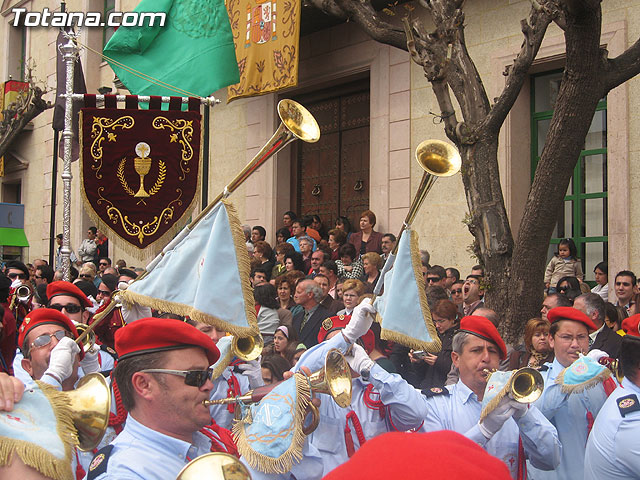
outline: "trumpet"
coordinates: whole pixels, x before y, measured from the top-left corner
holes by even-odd
[[[336,349],[332,349],[327,354],[324,367],[309,375],[308,379],[312,394],[317,393],[329,394],[339,407],[345,408],[351,404],[352,386],[350,368],[344,356]],[[263,386],[236,397],[211,400],[204,400],[202,404],[206,406],[215,405],[225,405],[240,402],[247,405],[259,402],[281,382],[277,382],[271,385]],[[318,409],[310,403],[311,412],[313,417],[311,425],[304,429],[304,433],[308,435],[316,429],[319,421]]]
[[[16,289],[14,293],[16,299],[20,302],[25,303],[32,297],[33,293],[32,289],[26,284],[20,284]]]
[[[89,326],[87,324],[79,323],[74,323],[79,336],[78,346],[86,353],[92,349],[96,342],[96,337],[95,333],[93,329],[89,330]],[[82,335],[87,331],[89,332],[85,335]]]
[[[544,388],[544,382],[542,376],[538,370],[528,367],[524,367],[513,371],[508,383],[509,395],[512,399],[520,403],[534,403],[541,395]],[[486,369],[484,371],[488,375],[487,380],[494,371]]]
[[[254,360],[260,356],[264,347],[264,341],[262,336],[258,333],[257,335],[250,337],[233,337],[231,349],[234,355],[240,359],[247,362]]]
[[[207,478],[215,480],[251,480],[251,476],[247,468],[235,457],[227,453],[213,452],[198,457],[187,464],[179,473],[175,480],[201,480]]]

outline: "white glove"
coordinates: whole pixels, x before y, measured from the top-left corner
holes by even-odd
[[[608,353],[598,349],[594,349],[590,351],[589,351],[586,356],[590,358],[596,362],[599,362],[600,359],[605,357],[609,357]]]
[[[351,353],[345,357],[351,369],[360,374],[364,370],[370,370],[374,363],[371,359],[366,352],[363,347],[357,344],[353,344]]]
[[[99,372],[101,369],[99,361],[99,350],[94,344],[94,347],[85,353],[84,357],[79,364],[85,374]]]
[[[125,323],[128,324],[134,321],[152,316],[151,308],[143,306],[133,303],[122,302],[121,312]]]
[[[250,388],[253,389],[263,386],[264,382],[262,377],[261,362],[261,356],[254,360],[245,363],[239,364],[238,367],[242,371],[242,375],[244,375],[248,378],[249,382]]]
[[[372,305],[370,298],[365,298],[359,305],[354,308],[350,321],[342,331],[345,338],[351,343],[353,343],[370,329],[376,310]]]
[[[495,409],[485,417],[483,421],[478,424],[481,432],[488,439],[492,438],[502,427],[507,420],[513,416],[517,419],[521,418],[526,412],[527,408],[526,404],[519,403],[512,399],[508,395],[503,398]]]
[[[80,351],[79,347],[72,338],[63,337],[53,349],[50,356],[49,366],[43,375],[50,375],[61,383],[72,375],[76,356]]]
[[[21,280],[17,278],[11,283],[10,289],[15,289],[18,287],[22,284],[22,280]]]

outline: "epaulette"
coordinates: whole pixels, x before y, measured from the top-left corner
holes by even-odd
[[[638,398],[635,394],[632,394],[621,397],[617,400],[617,405],[621,414],[623,418],[628,414],[636,411],[640,411],[640,406]]]
[[[547,365],[543,365],[539,367],[537,367],[537,370],[540,372],[548,371],[549,370],[549,366]]]
[[[107,353],[113,357],[116,361],[118,360],[118,356],[115,350],[114,349],[103,344],[101,345],[100,346],[100,350],[101,350]]]
[[[93,480],[95,479],[107,471],[107,467],[110,455],[114,446],[112,445],[108,445],[97,451],[92,460],[89,466],[87,476],[87,480]]]
[[[427,397],[432,397],[442,395],[450,395],[449,389],[445,388],[437,387],[431,387],[433,388],[428,388],[421,390],[421,393]]]

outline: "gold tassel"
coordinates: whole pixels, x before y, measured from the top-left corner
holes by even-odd
[[[609,369],[605,368],[596,376],[586,381],[579,384],[573,385],[568,385],[564,384],[564,375],[567,369],[565,368],[558,376],[554,382],[561,385],[561,391],[566,394],[572,394],[581,393],[588,389],[590,389],[605,381],[605,380],[611,376],[611,372]]]
[[[0,437],[0,466],[5,466],[10,463],[12,454],[17,455],[24,464],[36,470],[43,475],[54,480],[74,480],[73,473],[71,467],[72,449],[78,442],[76,431],[72,419],[72,413],[64,396],[53,387],[42,382],[36,381],[38,386],[49,400],[57,421],[57,433],[64,445],[65,454],[63,459],[58,459],[41,446],[26,441]]]
[[[292,441],[289,447],[282,455],[277,458],[269,457],[259,453],[252,449],[246,437],[243,420],[235,422],[232,429],[235,440],[239,451],[249,464],[253,468],[264,473],[273,474],[283,474],[290,471],[294,462],[298,462],[303,458],[302,451],[306,437],[303,432],[303,427],[306,414],[306,410],[311,398],[311,392],[309,383],[306,377],[302,374],[296,373],[294,377],[296,384],[297,407],[294,416],[294,431]]]
[[[220,376],[223,372],[228,366],[232,359],[234,355],[234,353],[230,347],[225,355],[225,356],[219,359],[216,366],[213,371],[212,378],[215,379]]]
[[[490,401],[486,405],[481,412],[480,421],[483,421],[486,417],[489,414],[495,409],[503,398],[510,392],[512,382],[513,374],[509,381],[505,385],[499,393]]]

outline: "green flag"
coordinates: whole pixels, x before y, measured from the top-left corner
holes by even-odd
[[[115,73],[132,94],[141,95],[187,96],[188,95],[154,83],[143,76],[129,71],[118,63],[195,95],[205,97],[219,89],[239,82],[239,74],[228,14],[223,0],[141,0],[134,12],[162,12],[166,14],[164,26],[159,26],[159,19],[155,18],[155,26],[120,27],[105,46],[104,54]],[[145,20],[144,25],[149,25],[149,20]]]

